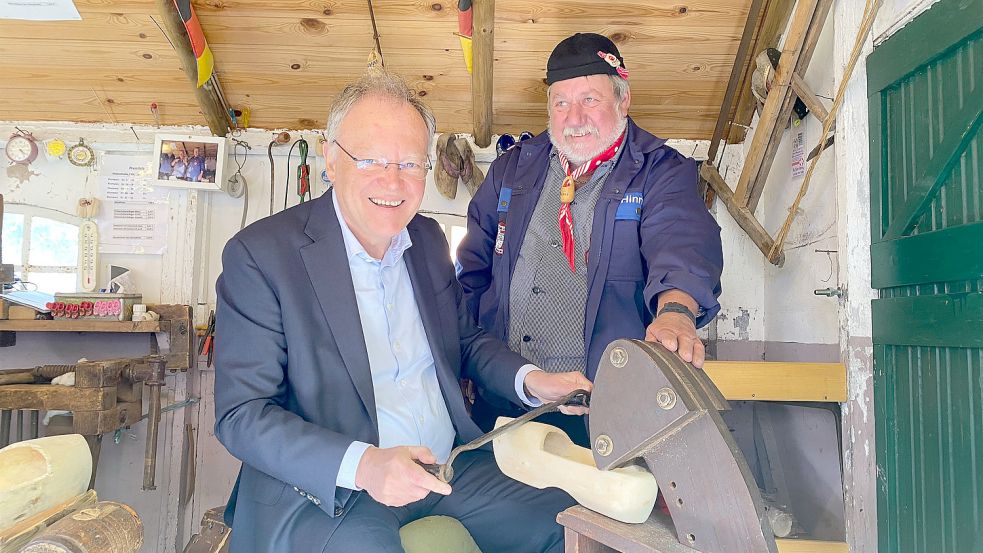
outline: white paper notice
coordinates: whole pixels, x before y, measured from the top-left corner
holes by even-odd
[[[98,222],[99,228],[99,253],[161,254],[165,249],[167,234],[168,208],[168,195],[170,191],[151,186],[150,156],[116,155],[104,155],[100,161],[100,197],[102,201]]]
[[[103,215],[99,220],[99,252],[104,253],[161,254],[165,250],[167,229],[168,205],[146,202],[107,202],[102,209]]]
[[[0,0],[0,19],[11,19],[45,21],[70,20],[81,20],[81,17],[72,0]]]
[[[159,187],[155,187],[150,184],[155,176],[151,171],[151,155],[120,155],[104,154],[100,160],[100,198],[105,202],[131,201],[167,203],[169,190]]]
[[[791,170],[792,178],[800,178],[804,176],[806,168],[803,127],[800,123],[798,126],[793,126],[793,137],[791,155]]]

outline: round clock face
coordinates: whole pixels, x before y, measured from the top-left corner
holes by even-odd
[[[18,134],[11,136],[6,145],[5,152],[8,158],[14,163],[27,164],[32,162],[37,156],[38,152],[36,143],[28,137]]]
[[[81,142],[68,149],[68,158],[71,163],[77,166],[88,166],[92,165],[94,158],[94,151],[88,146]]]

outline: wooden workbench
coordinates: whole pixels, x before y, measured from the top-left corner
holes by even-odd
[[[578,505],[565,510],[558,515],[557,520],[565,529],[565,553],[700,553],[698,549],[681,544],[677,539],[671,520],[661,512],[655,511],[645,523],[629,524],[616,521]],[[847,543],[797,539],[777,539],[778,553],[848,553]],[[698,543],[698,536],[693,536]]]

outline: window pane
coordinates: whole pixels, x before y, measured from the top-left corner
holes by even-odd
[[[18,265],[22,265],[21,252],[23,245],[23,226],[24,216],[21,214],[6,213],[3,218],[2,239],[3,250],[1,263]]]
[[[451,228],[450,252],[452,261],[456,263],[457,251],[460,243],[467,233],[467,227],[454,225]]]
[[[61,265],[73,266],[77,265],[78,249],[78,237],[79,231],[77,226],[41,217],[32,217],[31,222],[31,227],[29,261],[30,265]]]
[[[76,285],[77,278],[76,273],[45,273],[31,272],[29,275],[29,281],[37,286],[38,290],[49,294],[71,292],[77,292]]]

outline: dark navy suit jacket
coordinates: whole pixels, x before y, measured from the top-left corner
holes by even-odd
[[[217,437],[243,464],[226,516],[233,521],[232,544],[233,552],[320,551],[351,505],[353,491],[334,486],[342,458],[352,440],[378,444],[378,423],[370,369],[344,243],[330,193],[250,225],[231,239],[223,252],[223,272],[217,282],[216,367],[215,392]],[[444,235],[435,221],[418,215],[407,226],[413,244],[404,254],[420,313],[435,362],[437,378],[460,444],[482,434],[467,413],[459,385],[460,377],[468,377],[516,403],[515,376],[526,360],[508,350],[502,342],[477,328],[463,301]]]

